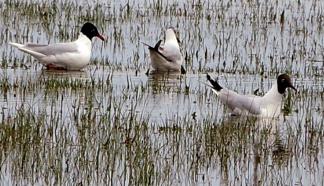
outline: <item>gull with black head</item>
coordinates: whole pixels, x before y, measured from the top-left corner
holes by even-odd
[[[91,49],[92,45],[91,41],[93,37],[97,37],[103,41],[105,40],[103,36],[99,34],[97,28],[92,23],[86,22],[82,27],[78,39],[72,42],[62,43],[58,43],[46,45],[40,44],[35,44],[27,43],[29,44],[9,43],[9,44],[16,47],[20,50],[29,54],[36,58],[39,62],[49,69],[72,70],[80,70],[85,67],[90,63]]]
[[[298,90],[292,85],[290,77],[286,74],[282,74],[278,76],[276,81],[273,85],[271,89],[263,96],[247,95],[242,95],[235,92],[226,88],[224,88],[215,80],[213,80],[207,73],[207,79],[210,83],[213,91],[225,105],[231,109],[233,115],[251,114],[263,117],[278,117],[280,113],[283,96],[287,88],[291,88],[296,91]]]

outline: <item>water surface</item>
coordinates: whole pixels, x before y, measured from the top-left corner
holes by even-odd
[[[1,0],[0,5],[1,12],[0,25],[0,123],[0,139],[1,185],[69,185],[74,184],[97,185],[187,185],[191,184],[230,185],[319,185],[323,183],[323,93],[324,89],[323,62],[323,1],[306,2],[284,1],[259,2],[249,1],[153,1],[147,0],[131,2],[125,1],[112,2],[102,1],[54,1],[32,0],[27,1]],[[9,46],[8,42],[27,42],[50,43],[74,40],[85,21],[92,21],[108,39],[105,43],[94,38],[91,64],[81,72],[47,71],[31,57]],[[270,89],[279,73],[289,73],[298,92],[287,91],[282,113],[278,119],[266,119],[251,117],[231,117],[227,108],[223,106],[209,88],[201,82],[207,83],[206,73],[217,78],[222,85],[241,93],[250,94],[258,88],[261,95]],[[148,50],[141,42],[152,44],[163,38],[164,29],[170,26],[177,27],[183,53],[186,59],[185,66],[188,74],[145,75],[150,60]]]

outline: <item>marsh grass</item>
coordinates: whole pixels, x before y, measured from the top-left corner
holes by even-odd
[[[159,120],[155,121],[143,109],[141,102],[149,102],[144,95],[150,87],[146,87],[143,93],[134,82],[129,82],[130,86],[125,88],[121,96],[116,96],[112,90],[104,93],[110,98],[114,95],[114,99],[107,99],[96,101],[90,97],[100,97],[90,92],[102,92],[102,86],[97,82],[93,85],[86,80],[82,83],[85,88],[76,88],[77,95],[84,91],[90,96],[84,100],[78,99],[72,102],[72,107],[66,107],[64,103],[68,101],[66,96],[49,96],[46,111],[26,105],[21,106],[13,116],[4,116],[1,125],[1,161],[5,164],[12,162],[11,176],[16,184],[33,183],[62,184],[74,183],[93,184],[172,184],[180,182],[189,184],[198,182],[219,183],[267,183],[272,182],[295,183],[291,180],[285,181],[275,176],[268,180],[264,176],[287,167],[294,167],[296,162],[294,156],[300,162],[306,163],[308,158],[317,158],[321,153],[319,146],[322,142],[321,121],[319,112],[317,120],[314,114],[310,115],[311,110],[306,112],[306,116],[300,115],[296,119],[289,117],[284,119],[261,120],[257,118],[240,118],[224,117],[222,113],[214,115],[215,110],[203,118],[199,112],[194,119],[189,108],[186,115],[170,115],[160,124]],[[59,81],[47,80],[42,86],[51,86],[45,89],[49,92],[66,91],[72,88],[79,80],[69,85],[65,80]],[[213,105],[219,101],[210,94],[210,100],[199,98]],[[212,179],[215,171],[221,174],[221,179]],[[237,180],[237,176],[242,174],[248,177]],[[205,92],[208,87],[202,87],[197,92]],[[306,139],[306,146],[299,140]],[[309,124],[303,125],[304,117]],[[192,96],[196,91],[191,91],[188,96]],[[220,110],[221,105],[216,104],[216,108]],[[302,111],[305,106],[297,106]],[[161,94],[154,91],[148,94]],[[245,169],[250,166],[255,168]],[[310,163],[310,167],[316,166]],[[171,92],[165,94],[176,94]]]
[[[0,49],[0,139],[1,185],[104,185],[194,185],[199,184],[222,185],[288,185],[298,184],[315,185],[323,182],[323,92],[323,41],[322,23],[323,19],[322,2],[299,2],[273,1],[269,2],[245,1],[179,1],[175,2],[155,0],[106,2],[101,1],[91,2],[80,1],[2,0],[1,4]],[[9,41],[49,43],[73,40],[78,34],[80,27],[85,21],[92,21],[107,38],[107,42],[93,41],[92,62],[83,72],[53,72],[44,70],[33,58],[7,45]],[[285,72],[291,75],[298,92],[287,92],[283,106],[283,114],[277,119],[263,119],[251,117],[230,117],[228,111],[207,86],[203,85],[206,72],[219,79],[222,85],[241,93],[250,94],[259,88],[258,94],[262,95],[269,89],[278,74]],[[185,58],[186,75],[172,74],[144,74],[149,65],[148,49],[141,42],[153,44],[164,37],[163,32],[168,25],[177,28],[182,52]]]

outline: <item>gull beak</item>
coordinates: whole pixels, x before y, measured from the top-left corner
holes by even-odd
[[[97,37],[103,41],[105,41],[105,40],[104,36],[103,36],[99,34],[95,37]]]
[[[294,89],[296,93],[297,91],[297,89],[291,84],[288,86],[293,89],[293,91]]]

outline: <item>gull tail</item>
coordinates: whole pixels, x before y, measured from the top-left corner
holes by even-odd
[[[21,48],[25,45],[22,44],[10,42],[8,44],[17,48]]]
[[[221,91],[219,90],[223,89],[218,83],[217,81],[212,79],[208,73],[207,75],[207,80],[211,83],[212,87],[215,91]]]
[[[33,56],[38,59],[44,57],[45,55],[41,53],[35,51],[30,48],[27,47],[30,46],[37,46],[34,44],[29,44],[25,45],[17,43],[9,42],[8,44],[17,48],[22,51],[27,53]],[[40,46],[46,46],[44,45],[37,45]]]

